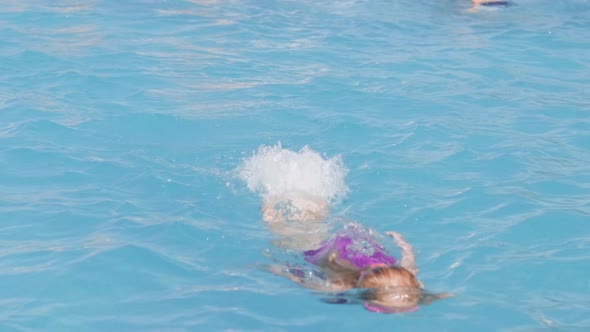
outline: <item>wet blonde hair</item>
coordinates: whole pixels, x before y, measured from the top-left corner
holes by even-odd
[[[420,283],[410,271],[400,266],[378,266],[380,267],[369,268],[361,273],[357,283],[356,287],[369,289],[366,294],[367,298],[374,303],[403,308],[408,308],[413,307],[419,304],[421,296]]]
[[[420,283],[412,273],[406,269],[400,266],[380,266],[378,267],[370,268],[362,272],[357,283],[357,288],[376,288],[399,287],[420,288]]]

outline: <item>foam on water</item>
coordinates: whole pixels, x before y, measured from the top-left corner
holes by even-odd
[[[341,156],[337,155],[330,158],[324,157],[307,146],[296,152],[282,147],[280,143],[273,146],[260,146],[252,156],[244,160],[237,170],[241,179],[246,182],[249,190],[260,194],[263,200],[272,197],[277,197],[293,195],[306,195],[318,198],[329,203],[334,203],[344,197],[348,190],[344,180],[348,170],[344,165]]]

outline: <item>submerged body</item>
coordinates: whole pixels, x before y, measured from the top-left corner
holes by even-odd
[[[475,11],[478,7],[497,8],[502,8],[509,7],[513,5],[512,2],[508,1],[498,0],[471,0],[472,4],[472,7],[467,11],[471,11],[471,12]]]
[[[513,5],[510,2],[506,1],[490,1],[488,2],[482,2],[479,4],[480,6],[491,7],[509,7]]]
[[[270,270],[275,274],[286,277],[297,283],[314,290],[330,292],[339,292],[354,289],[361,289],[361,298],[364,308],[374,312],[389,313],[410,312],[416,310],[419,304],[427,304],[438,299],[448,297],[448,294],[429,294],[423,291],[422,284],[416,277],[418,270],[415,266],[415,259],[411,247],[400,234],[393,232],[386,233],[401,248],[401,260],[396,259],[379,241],[380,235],[372,230],[355,223],[350,223],[320,244],[319,248],[303,251],[303,257],[305,261],[321,269],[319,271],[290,266],[286,267],[272,266]],[[347,303],[337,298],[329,303]]]
[[[381,245],[378,233],[357,223],[351,223],[329,236],[331,227],[328,220],[330,204],[338,200],[347,190],[343,178],[346,172],[339,157],[325,159],[307,147],[298,152],[281,149],[280,145],[269,148],[261,148],[250,158],[245,161],[240,173],[251,190],[260,192],[262,200],[261,214],[269,229],[278,239],[272,242],[282,248],[302,253],[304,261],[313,265],[313,270],[291,264],[268,266],[269,271],[311,289],[333,293],[359,288],[360,299],[366,309],[378,312],[404,312],[416,310],[418,304],[427,304],[448,294],[427,295],[416,277],[418,272],[411,246],[396,232],[386,232],[401,249],[401,260],[396,259]]]

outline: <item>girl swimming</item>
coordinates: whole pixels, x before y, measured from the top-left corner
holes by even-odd
[[[316,249],[304,251],[304,259],[319,268],[321,272],[305,272],[299,267],[271,266],[270,271],[276,274],[287,278],[305,287],[319,291],[330,292],[337,292],[355,289],[362,289],[360,296],[366,309],[371,311],[387,313],[415,311],[419,304],[428,304],[438,299],[447,298],[451,294],[431,294],[424,291],[422,283],[416,278],[419,269],[415,266],[415,257],[411,247],[398,232],[386,232],[401,249],[401,259],[399,263],[377,240],[377,234],[373,231],[355,223],[351,223],[335,234]]]
[[[356,223],[349,223],[333,234],[328,218],[330,204],[338,201],[349,190],[343,180],[347,172],[340,157],[325,158],[306,146],[298,152],[283,149],[280,144],[272,147],[262,146],[237,169],[240,176],[247,184],[249,189],[260,194],[262,201],[261,214],[271,232],[279,238],[273,243],[281,248],[301,253],[306,262],[313,265],[314,270],[291,265],[274,265],[267,267],[270,271],[311,289],[328,292],[337,292],[356,289],[361,290],[360,299],[367,310],[382,312],[395,312],[416,310],[418,304],[427,304],[437,299],[448,297],[448,294],[429,294],[422,289],[422,285],[416,277],[418,272],[412,248],[398,233],[392,232],[387,233],[401,249],[402,256],[399,262],[380,244],[379,234]]]
[[[513,5],[510,1],[498,0],[471,0],[472,4],[472,7],[467,11],[475,11],[479,6],[486,7],[509,7]]]

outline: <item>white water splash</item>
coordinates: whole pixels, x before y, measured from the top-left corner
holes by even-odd
[[[330,204],[338,201],[347,194],[348,188],[345,183],[344,179],[348,171],[343,164],[342,159],[339,155],[329,158],[324,158],[317,152],[306,146],[297,152],[282,148],[280,144],[272,146],[260,146],[253,156],[244,160],[237,170],[241,179],[245,182],[250,190],[260,194],[263,200],[273,197],[292,197],[296,195],[316,197]]]

